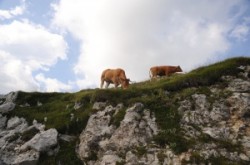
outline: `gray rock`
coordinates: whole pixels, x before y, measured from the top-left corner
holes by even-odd
[[[37,152],[33,150],[28,150],[27,152],[21,153],[20,153],[15,157],[13,162],[10,163],[12,164],[16,164],[31,165],[36,165],[40,156],[39,152]]]
[[[6,104],[8,102],[15,102],[16,99],[18,95],[18,92],[10,92],[10,93],[6,95],[6,102],[5,100]]]
[[[249,157],[242,153],[239,155],[239,156],[241,160],[248,161],[250,160]]]
[[[114,131],[114,127],[109,125],[109,124],[111,120],[112,113],[114,113],[116,109],[114,107],[110,106],[107,106],[103,111],[99,111],[96,113],[90,116],[86,127],[84,131],[81,133],[80,138],[79,151],[78,151],[80,156],[83,160],[91,155],[91,151],[97,149],[98,149],[100,141],[105,138],[110,136],[113,132]]]
[[[23,151],[29,149],[27,148],[31,148],[39,152],[42,152],[47,151],[53,147],[57,145],[57,139],[58,133],[56,129],[50,128],[52,129],[47,130],[37,134],[30,140],[23,145],[22,145],[20,149]]]
[[[80,102],[75,102],[74,108],[75,110],[79,109],[84,105]]]
[[[93,106],[93,109],[98,110],[104,109],[106,105],[106,102],[95,102]]]
[[[80,141],[78,153],[80,158],[83,160],[88,158],[94,150],[100,156],[97,161],[93,164],[113,163],[121,161],[126,161],[121,159],[118,155],[125,154],[131,148],[137,147],[143,144],[147,144],[153,136],[158,133],[158,129],[156,124],[154,115],[149,113],[151,111],[144,109],[144,105],[140,103],[136,103],[135,105],[127,109],[124,118],[121,122],[118,128],[109,124],[114,113],[124,106],[117,105],[116,107],[108,106],[102,111],[98,111],[97,113],[90,116],[88,123],[85,129],[82,133],[80,137]],[[150,154],[146,157],[148,157],[152,164],[154,155]],[[137,162],[144,161],[137,158]],[[108,153],[104,151],[109,151]]]
[[[15,108],[15,104],[12,102],[7,102],[1,105],[0,106],[0,113],[5,114],[3,113],[7,113],[11,111]]]
[[[76,136],[72,136],[68,135],[60,134],[59,137],[61,140],[68,142],[74,141],[76,138]]]
[[[23,132],[28,126],[28,125],[27,121],[23,118],[15,117],[13,117],[8,120],[6,129],[10,130],[11,130],[11,129],[16,131],[14,132]]]
[[[102,160],[100,162],[101,165],[106,165],[107,164],[112,165],[116,165],[117,162],[121,162],[122,160],[119,156],[115,155],[104,155],[102,158]]]
[[[7,117],[6,116],[2,116],[0,113],[0,130],[4,129],[6,125],[7,119]]]
[[[235,79],[231,80],[227,89],[228,90],[234,92],[249,92],[250,88],[250,82],[249,80],[245,80],[241,79],[237,78],[239,79]]]
[[[1,132],[0,130],[0,159],[3,163],[1,164],[29,164],[33,165],[37,164],[37,162],[39,158],[40,153],[37,151],[30,149],[23,151],[20,150],[20,144],[21,146],[24,142],[20,139],[21,135],[24,131],[28,131],[32,127],[28,127],[28,125],[25,119],[23,118],[14,117],[10,119],[9,119],[5,130],[5,126]]]

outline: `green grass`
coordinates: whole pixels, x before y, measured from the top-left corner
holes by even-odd
[[[124,109],[119,110],[117,113],[112,116],[110,123],[110,125],[114,125],[118,128],[120,126],[120,122],[123,120],[126,113],[126,109],[122,108]]]
[[[60,148],[59,152],[55,155],[51,156],[49,156],[45,153],[42,153],[40,156],[39,160],[38,165],[54,165],[58,164],[65,165],[80,165],[84,164],[82,162],[77,156],[75,152],[75,145],[76,141],[69,142],[65,142],[60,140],[59,143]]]
[[[120,103],[124,104],[125,108],[112,117],[112,123],[118,127],[125,114],[125,109],[137,102],[143,103],[145,107],[155,114],[157,124],[162,131],[152,139],[163,149],[167,144],[177,154],[186,151],[196,143],[192,140],[189,140],[184,138],[179,122],[181,117],[177,112],[178,105],[178,101],[191,97],[196,92],[208,95],[211,93],[207,86],[217,83],[221,83],[223,87],[227,86],[226,82],[222,82],[221,76],[228,75],[235,75],[241,71],[237,67],[244,65],[250,65],[250,58],[241,57],[226,60],[212,65],[201,67],[185,74],[178,75],[174,75],[170,77],[155,81],[147,81],[131,84],[127,90],[117,89],[95,89],[83,90],[76,93],[41,93],[37,92],[29,93],[20,91],[16,101],[17,105],[14,111],[12,111],[8,116],[18,116],[23,117],[31,124],[34,119],[35,119],[39,122],[46,124],[46,129],[51,128],[55,128],[60,132],[58,133],[79,135],[86,126],[89,116],[96,111],[92,110],[93,103],[102,101],[115,106]],[[73,149],[76,144],[60,143],[64,147],[62,152],[61,150],[56,157],[49,158],[43,155],[41,160],[46,159],[50,160],[54,162],[60,159],[64,162],[71,162],[73,158],[75,160],[77,165],[78,159],[75,157]],[[80,109],[74,110],[74,106],[75,102],[81,102],[83,106]],[[24,105],[26,103],[30,104],[30,107],[20,107],[20,105]],[[231,146],[231,143],[224,143],[223,146]],[[70,120],[71,114],[74,114],[74,119]],[[42,106],[37,106],[38,101],[42,103]],[[94,153],[91,159],[96,159],[95,154]],[[47,117],[47,122],[43,121],[45,117]]]

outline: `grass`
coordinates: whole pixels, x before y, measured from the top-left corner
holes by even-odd
[[[110,125],[115,125],[117,129],[120,125],[120,122],[123,120],[126,113],[126,109],[122,108],[124,109],[119,110],[117,113],[112,116],[110,123]]]
[[[189,161],[185,160],[182,161],[182,165],[195,164],[203,164],[220,165],[248,165],[249,162],[241,161],[243,160],[238,161],[234,160],[230,160],[227,158],[222,156],[216,157],[212,156],[205,160],[198,152],[193,152],[191,156]]]
[[[148,81],[132,84],[127,90],[117,89],[95,89],[83,90],[76,93],[41,93],[37,92],[29,93],[20,91],[16,103],[17,105],[14,111],[12,111],[8,116],[18,116],[23,117],[31,124],[34,119],[35,119],[39,122],[46,124],[46,129],[51,128],[56,128],[60,133],[67,134],[79,135],[86,126],[89,117],[93,112],[92,107],[95,102],[107,102],[110,104],[115,106],[120,103],[123,103],[125,108],[130,106],[137,102],[143,103],[145,107],[155,114],[157,124],[162,131],[152,139],[163,149],[167,144],[176,154],[186,151],[196,143],[192,140],[185,139],[179,122],[181,117],[177,112],[178,105],[178,101],[191,97],[196,92],[208,95],[212,94],[211,93],[207,86],[220,82],[224,88],[227,84],[220,79],[223,75],[235,75],[241,71],[237,68],[242,65],[250,65],[250,58],[241,57],[226,60],[215,64],[198,68],[186,74],[174,75],[169,78],[163,78],[158,81]],[[61,148],[58,154],[54,157],[50,157],[43,155],[40,162],[44,161],[48,164],[57,164],[59,160],[61,163],[66,162],[79,163],[74,150],[75,143],[66,143],[60,142]],[[117,114],[112,117],[112,123],[118,127],[125,114],[125,109],[121,109]],[[79,109],[75,110],[74,107],[75,102],[80,102],[83,106]],[[27,102],[31,106],[27,107],[22,107],[19,105],[25,105]],[[90,159],[96,159],[94,152]],[[224,143],[223,146],[232,146],[228,143]],[[42,106],[37,106],[38,102],[42,103]],[[72,114],[75,116],[71,119]],[[47,121],[43,120],[47,117]],[[48,162],[44,160],[48,158]]]
[[[55,155],[51,156],[49,156],[45,153],[42,153],[40,156],[39,160],[38,165],[53,165],[57,164],[66,165],[80,165],[84,164],[82,162],[77,156],[75,152],[75,145],[76,141],[69,142],[65,142],[60,140],[59,143],[60,148],[59,152]]]

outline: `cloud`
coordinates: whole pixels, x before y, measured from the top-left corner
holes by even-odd
[[[16,7],[9,10],[0,10],[0,20],[10,19],[16,16],[21,15],[23,14],[26,8],[25,3],[25,1],[22,1],[22,4],[20,6],[16,6]]]
[[[67,91],[73,90],[72,89],[73,87],[72,86],[69,82],[69,84],[64,84],[66,83],[61,82],[54,78],[47,78],[42,74],[41,73],[37,75],[36,74],[35,78],[40,84],[40,89],[41,91],[50,92]]]
[[[10,54],[8,52],[0,51],[0,60],[1,58],[0,65],[1,66],[0,73],[0,79],[1,77],[0,86],[0,93],[4,94],[9,92],[12,91],[22,90],[29,91],[34,91],[38,89],[38,84],[32,77],[32,71],[30,67],[26,65],[26,67],[23,63],[23,62]]]
[[[92,86],[94,85],[99,86],[101,73],[103,69],[120,67],[124,68],[127,74],[132,80],[140,81],[148,78],[148,71],[150,66],[157,65],[180,65],[186,71],[204,63],[210,59],[217,57],[220,53],[225,53],[231,46],[227,36],[231,30],[235,28],[237,20],[246,9],[245,0],[235,0],[229,1],[225,0],[217,1],[204,0],[200,1],[192,1],[178,0],[174,1],[166,0],[120,0],[122,1],[112,0],[101,1],[95,0],[75,0],[73,4],[70,0],[60,0],[58,4],[53,5],[55,11],[53,24],[70,33],[81,42],[81,52],[78,62],[75,66],[74,70],[78,76],[81,88]],[[242,31],[237,34],[244,34]]]
[[[38,79],[34,79],[34,75],[32,74],[38,73],[42,70],[45,71],[49,70],[59,59],[64,60],[68,57],[66,56],[67,50],[67,44],[64,40],[62,36],[57,34],[52,33],[47,29],[40,25],[33,24],[26,20],[22,21],[14,21],[9,24],[4,24],[0,25],[0,46],[1,68],[0,75],[1,79],[0,86],[0,93],[4,93],[15,90],[22,90],[29,91],[40,90],[40,83]]]
[[[242,41],[246,41],[248,36],[250,33],[250,27],[249,29],[250,23],[250,17],[246,17],[242,23],[243,24],[240,24],[236,26],[235,26],[230,35],[230,37],[236,38],[237,40]]]

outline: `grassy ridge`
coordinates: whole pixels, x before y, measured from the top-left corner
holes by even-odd
[[[10,116],[20,116],[26,118],[30,123],[35,119],[42,123],[46,123],[46,128],[56,128],[61,133],[79,135],[85,127],[89,117],[93,113],[92,108],[93,103],[97,101],[108,102],[109,104],[116,105],[119,103],[123,103],[126,108],[137,102],[143,103],[147,109],[149,109],[155,114],[157,123],[162,130],[154,139],[156,143],[163,147],[167,144],[177,153],[185,151],[195,143],[190,140],[186,140],[183,136],[182,130],[179,123],[181,116],[176,112],[178,107],[178,101],[187,97],[190,97],[196,91],[191,87],[199,87],[203,92],[206,91],[204,87],[220,82],[223,75],[235,75],[240,72],[239,66],[244,65],[250,65],[250,58],[241,57],[226,60],[215,64],[198,68],[186,74],[178,75],[174,75],[169,78],[164,78],[157,81],[148,81],[132,84],[129,89],[125,90],[117,89],[101,89],[85,90],[75,93],[40,93],[36,92],[32,93],[20,92],[16,101],[17,105],[15,110],[10,113]],[[112,120],[114,120],[115,125],[119,126],[119,123],[124,115],[124,111]],[[76,110],[73,108],[76,102],[81,103],[82,107]],[[27,103],[31,105],[28,107],[23,107],[19,106]],[[43,104],[40,106],[36,105],[39,102]],[[74,152],[73,147],[70,152]],[[43,120],[47,117],[47,121]],[[74,118],[71,117],[73,113]],[[61,154],[65,154],[63,151]]]

